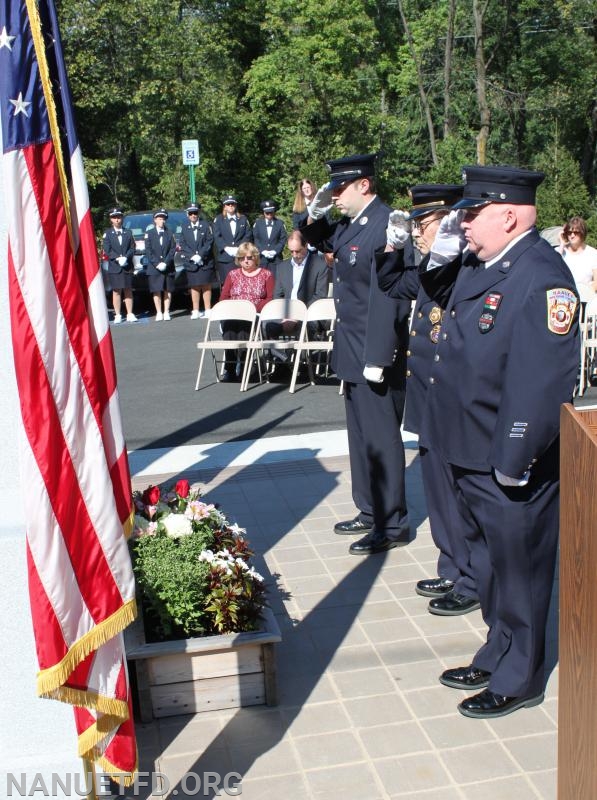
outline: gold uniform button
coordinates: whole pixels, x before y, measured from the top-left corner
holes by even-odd
[[[406,351],[406,356],[409,357],[411,356],[411,351],[409,350]],[[396,352],[395,350],[395,354],[396,356]]]
[[[412,330],[410,334],[412,337],[416,336],[416,331]]]
[[[418,312],[417,316],[420,320],[423,317],[423,313],[422,312]]]
[[[440,358],[439,354],[435,354],[434,359],[435,362],[437,362],[441,359]]]
[[[448,338],[448,335],[445,333],[442,334],[442,339],[445,340],[449,339]]]
[[[406,377],[410,377],[411,376],[411,372],[412,371],[408,370],[406,372]]]

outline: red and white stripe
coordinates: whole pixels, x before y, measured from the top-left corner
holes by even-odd
[[[28,539],[30,592],[41,679],[56,668],[78,642],[134,600],[134,581],[123,526],[129,516],[131,499],[129,470],[119,410],[114,357],[81,157],[78,148],[71,159],[72,244],[52,141],[5,153],[3,161],[9,229],[9,288],[14,356],[24,430],[23,473]],[[80,734],[94,725],[103,699],[121,701],[125,708],[130,702],[122,638],[119,634],[84,659],[64,685],[87,696],[89,710],[76,714]],[[103,739],[102,748],[111,750],[110,764],[124,771],[134,770],[134,730],[130,720],[119,733],[117,726]]]

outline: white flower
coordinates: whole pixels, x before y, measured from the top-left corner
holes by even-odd
[[[248,575],[252,577],[254,579],[262,583],[264,579],[263,576],[258,573],[254,568],[255,567],[251,567],[248,571]]]
[[[205,561],[209,563],[213,563],[215,558],[215,554],[211,550],[207,549],[209,550],[204,550],[200,553],[199,558],[200,561]]]
[[[197,500],[193,500],[188,503],[184,513],[185,516],[191,520],[198,521],[209,518],[215,507],[211,504],[207,504]]]
[[[192,528],[191,521],[183,515],[171,513],[161,519],[160,521],[163,525],[168,535],[172,538],[179,538],[188,535],[192,533]]]
[[[246,533],[246,529],[240,527],[237,523],[233,523],[228,526],[228,528],[233,534],[234,535],[238,537],[245,533]]]

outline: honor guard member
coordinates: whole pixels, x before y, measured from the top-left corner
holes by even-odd
[[[102,245],[103,251],[108,260],[108,270],[112,292],[112,299],[114,311],[114,324],[122,323],[123,319],[121,312],[122,306],[121,292],[123,293],[127,322],[133,322],[138,319],[133,312],[133,296],[132,292],[135,242],[131,231],[122,227],[123,217],[123,212],[121,208],[115,207],[109,211],[109,217],[112,227],[104,232]]]
[[[246,216],[239,214],[237,208],[238,204],[235,196],[227,195],[222,200],[222,211],[213,221],[213,232],[216,250],[218,276],[222,286],[228,273],[236,267],[235,258],[239,245],[243,242],[252,242],[252,233],[250,225]]]
[[[209,315],[211,308],[211,284],[216,281],[213,254],[213,245],[214,239],[211,226],[206,220],[199,219],[200,205],[193,203],[186,209],[189,221],[182,227],[180,243],[181,255],[186,271],[187,284],[190,289],[192,305],[191,319],[197,319]],[[205,312],[200,312],[200,301],[202,293],[204,302]]]
[[[333,273],[334,299],[337,313],[332,358],[332,365],[338,377],[343,380],[353,498],[359,513],[355,519],[337,524],[334,531],[341,534],[367,534],[351,544],[349,552],[356,555],[366,555],[387,550],[407,541],[409,529],[405,492],[405,454],[400,428],[404,404],[405,386],[405,368],[404,355],[408,339],[408,318],[411,302],[400,302],[385,296],[377,286],[374,254],[385,247],[389,209],[377,195],[375,187],[375,153],[327,161],[331,181],[319,190],[309,209],[310,218],[317,221],[300,228],[306,240],[321,250],[333,251]],[[339,221],[331,223],[324,217],[332,202],[343,215]]]
[[[465,258],[452,283],[432,367],[420,431],[420,446],[434,448],[452,474],[462,513],[470,523],[465,533],[484,616],[493,619],[486,641],[467,666],[446,670],[439,678],[444,685],[460,689],[483,690],[459,703],[458,711],[471,718],[495,718],[543,702],[545,634],[557,550],[559,506],[559,417],[561,404],[572,400],[579,360],[578,297],[572,275],[562,259],[536,231],[535,192],[544,174],[505,166],[471,166],[464,169],[464,196],[452,213],[441,222],[422,281],[431,297],[442,293],[442,266],[461,256],[465,246],[474,258]]]
[[[420,447],[421,469],[432,538],[439,551],[438,564],[438,578],[420,580],[416,586],[417,593],[430,598],[429,611],[434,614],[449,616],[467,613],[480,607],[477,596],[476,583],[469,562],[469,553],[463,533],[465,525],[461,519],[455,498],[451,472],[446,469],[434,449]],[[420,283],[418,269],[403,269],[396,262],[403,257],[399,249],[392,256],[378,256],[378,283],[381,289],[391,297],[416,300],[412,318],[407,355],[407,385],[404,429],[418,434],[432,367],[440,334],[445,304],[429,297]],[[424,258],[419,269],[426,269],[430,250],[441,221],[462,197],[463,186],[454,184],[419,184],[408,190],[412,200],[412,211],[404,221],[410,224],[415,245]],[[400,212],[392,212],[390,223],[394,217],[400,225]],[[388,231],[388,241],[391,241],[391,224]],[[410,266],[405,255],[405,266]]]
[[[269,269],[275,277],[277,264],[282,260],[282,254],[288,238],[286,229],[283,222],[275,216],[278,206],[273,200],[264,200],[260,205],[263,216],[257,219],[253,226],[253,241],[260,252],[260,265]]]
[[[147,266],[148,286],[153,298],[156,311],[155,321],[169,321],[171,317],[169,312],[172,296],[175,286],[175,274],[174,257],[176,250],[176,242],[173,234],[165,224],[169,214],[164,208],[153,213],[154,227],[149,229],[145,235],[145,255],[147,259]],[[163,306],[162,303],[162,291],[163,293]]]

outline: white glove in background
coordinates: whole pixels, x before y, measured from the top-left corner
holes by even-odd
[[[127,258],[123,256],[121,256],[116,259],[119,265],[123,267],[128,263]]]
[[[230,246],[226,246],[224,249],[227,254],[234,257],[237,255],[238,247]]]
[[[167,266],[165,262],[161,262],[157,264],[156,267],[159,271],[163,272],[165,271]]]
[[[513,487],[522,487],[527,485],[530,477],[530,470],[527,470],[524,474],[522,478],[515,478],[505,475],[498,470],[494,468],[494,472],[496,479],[502,486]]]
[[[382,383],[384,379],[383,371],[383,367],[367,364],[363,370],[363,375],[367,381],[374,383]]]
[[[386,233],[387,243],[395,249],[400,250],[404,248],[408,239],[410,234],[411,226],[406,213],[400,210],[395,210],[390,213]]]
[[[199,265],[199,264],[203,263],[203,260],[201,256],[197,254],[196,254],[191,257],[191,261],[195,262],[194,263]]]
[[[460,209],[458,210],[453,210],[446,216],[442,219],[430,252],[430,258],[427,269],[429,270],[443,265],[452,261],[463,252],[467,245],[467,242],[461,227],[461,223],[464,215],[464,211]]]
[[[332,192],[329,187],[329,183],[326,183],[318,190],[311,204],[306,207],[310,218],[314,220],[317,220],[323,217],[332,207]]]
[[[265,250],[267,251],[262,251],[262,253],[265,257],[270,259],[275,257],[276,255],[276,251],[274,250]]]

